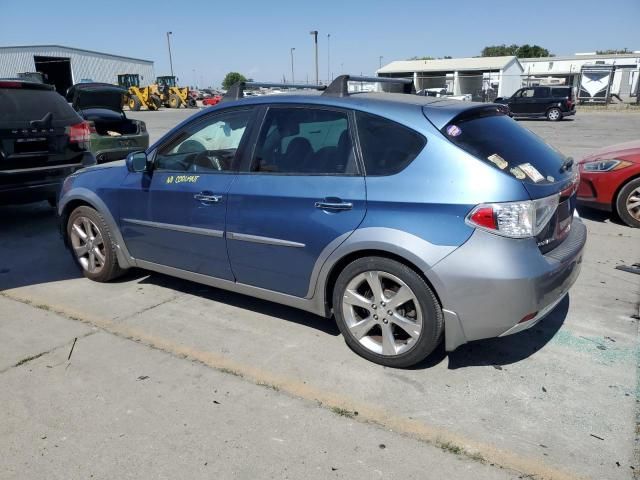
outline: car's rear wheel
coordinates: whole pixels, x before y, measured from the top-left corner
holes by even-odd
[[[340,273],[334,289],[333,306],[337,324],[346,342],[356,353],[373,362],[390,367],[407,367],[415,364],[426,358],[436,347],[442,335],[443,325],[442,311],[434,294],[423,278],[406,265],[391,259],[379,257],[365,257],[353,261]]]
[[[86,277],[99,282],[107,282],[121,275],[124,271],[119,265],[117,259],[115,245],[112,239],[112,234],[103,217],[93,208],[86,206],[80,206],[70,214],[67,224],[67,230],[68,242],[74,258]]]
[[[179,97],[175,94],[171,94],[169,98],[169,104],[170,108],[179,108],[181,103]]]
[[[640,178],[635,178],[622,187],[618,195],[616,201],[616,210],[620,218],[628,225],[636,228],[640,228]]]
[[[553,121],[558,121],[562,119],[562,113],[560,109],[555,107],[548,109],[546,116],[548,120]]]

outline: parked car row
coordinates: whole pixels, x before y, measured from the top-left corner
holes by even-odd
[[[122,109],[123,95],[127,91],[113,85],[90,83],[80,83],[71,88],[66,99],[57,93],[52,86],[37,82],[21,80],[0,80],[0,204],[11,204],[46,200],[55,205],[64,178],[83,167],[124,158],[131,152],[146,149],[149,145],[149,138],[144,121],[127,119]]]

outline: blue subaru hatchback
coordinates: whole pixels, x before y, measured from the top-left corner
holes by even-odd
[[[127,160],[77,171],[65,181],[58,207],[64,239],[87,278],[107,282],[134,266],[300,308],[335,320],[349,346],[360,355],[379,364],[397,367],[411,366],[428,356],[443,338],[448,352],[469,341],[512,334],[534,325],[560,302],[578,276],[587,230],[574,212],[578,179],[577,168],[566,158],[508,117],[505,107],[412,95],[412,83],[403,80],[341,76],[326,88],[300,93],[243,98],[244,83],[234,86],[219,105],[202,111],[173,129],[147,151],[129,155]],[[403,93],[349,93],[349,81],[378,81],[388,90],[400,86]]]

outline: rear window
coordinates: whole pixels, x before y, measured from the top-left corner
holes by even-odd
[[[559,98],[563,98],[572,96],[571,95],[571,87],[566,87],[564,88],[553,88],[552,91],[552,97]]]
[[[81,121],[76,113],[61,95],[54,91],[16,88],[0,88],[0,128],[24,128],[29,126],[29,121],[40,120],[48,113],[52,112],[52,127],[68,126]]]
[[[506,115],[483,114],[456,120],[443,128],[442,132],[451,142],[477,158],[514,177],[525,182],[543,184],[564,180],[568,173],[560,171],[566,157],[543,141],[539,137],[517,123]]]

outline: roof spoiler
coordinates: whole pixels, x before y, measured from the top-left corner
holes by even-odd
[[[341,75],[336,78],[326,89],[322,95],[344,97],[349,96],[348,85],[349,82],[366,82],[386,84],[394,84],[403,86],[403,93],[408,94],[415,94],[416,92],[413,80],[404,78],[376,77]]]
[[[282,88],[325,90],[327,87],[324,85],[296,84],[288,83],[255,82],[244,81],[240,81],[231,86],[222,98],[221,102],[238,100],[244,97],[244,92],[247,87]]]

